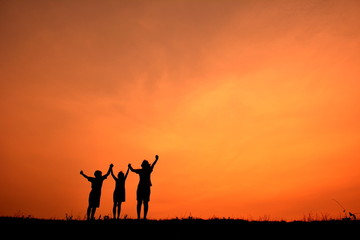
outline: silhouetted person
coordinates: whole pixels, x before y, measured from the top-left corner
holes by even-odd
[[[110,164],[109,168],[106,174],[102,176],[102,172],[100,170],[96,170],[94,173],[94,177],[90,177],[84,174],[82,170],[81,169],[80,174],[86,178],[90,183],[91,181],[91,190],[89,194],[88,202],[87,215],[87,220],[94,219],[94,217],[96,210],[100,205],[101,192],[103,181],[107,178],[111,171],[114,164]]]
[[[128,168],[125,174],[121,171],[118,173],[117,178],[114,174],[112,168],[111,170],[111,174],[113,178],[115,181],[115,189],[113,193],[113,218],[115,219],[119,219],[120,217],[121,208],[122,202],[125,202],[125,182],[129,172],[129,168]]]
[[[146,219],[148,210],[148,203],[150,200],[150,189],[152,185],[151,180],[151,174],[155,165],[157,162],[159,157],[156,154],[155,159],[155,160],[151,166],[147,160],[143,160],[142,164],[141,165],[142,169],[133,169],[130,163],[129,166],[128,164],[129,169],[134,172],[138,174],[139,174],[139,181],[137,189],[137,215],[138,219],[140,219],[141,209],[142,203],[144,206],[144,219]]]

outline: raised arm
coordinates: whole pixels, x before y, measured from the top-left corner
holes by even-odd
[[[103,177],[105,178],[112,172],[113,164],[110,164],[109,168],[107,172]]]
[[[89,179],[89,175],[88,177],[86,174],[85,175],[81,169],[80,174],[87,179]]]
[[[114,174],[113,171],[112,167],[110,172],[114,180],[117,180],[117,178]]]
[[[132,164],[128,164],[128,170],[129,168],[132,172],[139,173],[140,169],[135,169],[130,165]]]
[[[130,169],[129,166],[125,174],[124,179],[126,180],[127,177]]]
[[[157,155],[155,155],[155,161],[152,163],[151,168],[153,169],[158,160],[159,156]]]
[[[128,164],[128,169],[132,171],[134,171],[133,166],[132,168],[131,164]]]

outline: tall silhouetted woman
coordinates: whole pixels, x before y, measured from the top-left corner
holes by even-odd
[[[111,172],[113,165],[114,164],[110,164],[108,171],[105,175],[102,175],[102,173],[99,169],[94,172],[94,177],[90,177],[83,173],[82,169],[79,173],[83,176],[90,182],[91,182],[91,189],[88,200],[87,216],[87,220],[94,219],[94,217],[96,210],[100,205],[101,191],[103,182]]]
[[[155,156],[155,160],[150,166],[150,164],[147,160],[143,160],[142,164],[141,165],[142,169],[133,169],[130,163],[129,166],[128,164],[129,169],[139,175],[139,181],[137,189],[137,215],[138,219],[140,219],[141,209],[142,203],[144,206],[144,213],[143,218],[146,219],[148,211],[148,203],[150,200],[150,189],[152,185],[151,180],[151,174],[156,163],[157,163],[159,156],[157,155]]]
[[[125,182],[129,172],[129,168],[128,168],[125,174],[121,171],[118,173],[117,178],[114,174],[112,169],[111,172],[111,174],[113,178],[115,181],[115,189],[113,193],[113,218],[115,219],[119,219],[120,217],[121,208],[122,202],[125,202]]]

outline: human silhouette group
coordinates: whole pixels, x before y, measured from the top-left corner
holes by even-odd
[[[141,210],[143,206],[143,219],[147,219],[147,216],[149,205],[151,189],[152,184],[151,179],[151,174],[153,171],[154,167],[158,160],[159,156],[155,154],[155,160],[151,165],[148,160],[143,160],[140,169],[134,169],[130,163],[125,174],[123,171],[118,172],[117,177],[113,171],[113,164],[110,164],[107,172],[103,176],[101,170],[96,170],[94,173],[94,177],[87,176],[81,169],[80,174],[88,180],[91,184],[91,190],[89,194],[88,201],[87,216],[87,220],[91,220],[95,219],[95,215],[96,211],[100,206],[101,193],[103,182],[110,174],[115,181],[115,188],[113,192],[113,206],[112,211],[114,219],[120,219],[121,207],[122,203],[126,201],[125,190],[125,184],[129,171],[129,170],[139,175],[139,180],[136,193],[137,204],[136,208],[137,212],[137,218],[141,220]]]

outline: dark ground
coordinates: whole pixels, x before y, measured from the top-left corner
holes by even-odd
[[[72,239],[93,239],[97,238],[102,239],[108,238],[117,239],[197,239],[201,240],[206,239],[257,239],[261,238],[292,239],[324,239],[329,238],[334,239],[357,239],[360,235],[360,220],[337,220],[305,222],[297,221],[292,222],[276,221],[250,221],[231,219],[211,219],[207,220],[199,219],[142,220],[127,219],[123,220],[96,220],[92,221],[74,220],[52,220],[28,218],[0,217],[0,224],[2,235],[12,239],[28,238],[37,239],[59,239],[63,238]]]

